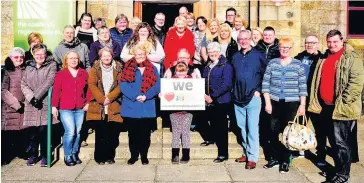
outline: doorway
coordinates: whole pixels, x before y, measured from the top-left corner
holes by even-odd
[[[160,12],[164,13],[166,18],[165,22],[165,26],[168,30],[169,27],[173,26],[174,22],[174,20],[179,14],[179,8],[183,6],[187,8],[189,12],[193,12],[193,3],[186,4],[166,3],[142,3],[142,22],[146,22],[152,26],[154,25],[154,18],[156,13]]]

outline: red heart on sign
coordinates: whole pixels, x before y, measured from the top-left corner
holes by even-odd
[[[164,94],[164,98],[168,101],[169,101],[169,102],[173,100],[175,96],[174,93],[175,92],[168,92]]]

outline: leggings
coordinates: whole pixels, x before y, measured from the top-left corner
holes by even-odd
[[[192,120],[193,115],[191,113],[183,112],[176,112],[178,113],[174,113],[170,114],[171,123],[172,125],[172,148],[180,148],[180,139],[182,139],[182,148],[190,148],[190,128]]]

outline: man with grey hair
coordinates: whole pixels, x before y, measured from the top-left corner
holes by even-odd
[[[89,57],[89,50],[86,44],[82,43],[81,42],[76,36],[75,38],[75,30],[73,26],[69,25],[68,25],[64,27],[63,32],[63,39],[55,49],[53,54],[54,58],[58,65],[58,70],[62,69],[62,64],[64,57],[69,51],[73,50],[77,52],[79,56],[79,60],[81,68],[85,68],[88,72],[90,68]]]
[[[165,38],[167,32],[164,26],[165,24],[165,15],[161,12],[160,12],[155,15],[155,20],[154,18],[155,25],[151,27],[154,34],[154,35],[158,37],[158,39],[162,46],[164,46],[164,42]]]
[[[188,9],[184,6],[182,6],[179,10],[179,16],[182,16],[186,18],[186,17],[188,13]]]
[[[241,48],[242,49],[233,56],[232,62],[235,72],[235,78],[233,86],[233,98],[235,113],[237,124],[241,130],[243,152],[241,157],[234,160],[239,163],[246,163],[245,168],[248,169],[255,169],[259,156],[259,118],[262,102],[260,95],[261,95],[262,80],[267,64],[267,60],[263,54],[251,46],[251,32],[247,30],[242,30],[238,35],[238,43]]]

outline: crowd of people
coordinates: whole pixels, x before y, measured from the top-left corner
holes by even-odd
[[[358,160],[354,143],[356,124],[361,114],[363,81],[364,70],[362,62],[351,45],[345,43],[342,33],[337,30],[332,30],[327,33],[326,40],[328,49],[322,53],[318,50],[320,41],[317,35],[306,36],[304,45],[305,50],[296,56],[292,56],[293,38],[285,36],[278,39],[273,27],[249,27],[247,21],[233,8],[226,9],[226,21],[222,24],[216,17],[209,20],[202,16],[196,17],[182,6],[172,28],[163,27],[166,18],[163,13],[156,13],[153,27],[135,17],[130,20],[123,14],[116,15],[114,27],[109,29],[102,18],[92,19],[92,14],[84,13],[76,26],[68,25],[63,28],[63,39],[52,53],[43,43],[43,36],[35,31],[28,36],[29,50],[25,52],[22,48],[16,47],[11,50],[2,70],[2,164],[9,163],[14,156],[27,159],[27,166],[34,166],[39,160],[42,167],[47,165],[46,151],[47,113],[48,105],[51,106],[54,125],[62,123],[64,132],[62,138],[64,150],[64,161],[67,166],[73,166],[82,162],[78,156],[81,142],[86,140],[89,128],[95,128],[95,143],[94,160],[100,165],[115,163],[115,151],[119,143],[120,128],[125,127],[128,131],[130,158],[126,163],[133,165],[140,158],[143,165],[149,164],[148,154],[151,133],[156,129],[156,118],[161,115],[164,127],[171,126],[172,136],[172,155],[171,160],[173,164],[190,162],[190,128],[199,132],[204,140],[200,146],[208,146],[216,143],[218,153],[214,163],[220,163],[228,160],[228,132],[234,130],[241,140],[242,156],[234,160],[239,163],[245,163],[245,169],[254,169],[257,165],[259,154],[259,145],[263,147],[266,163],[263,168],[268,169],[279,166],[279,173],[288,173],[292,154],[279,140],[279,135],[290,120],[296,116],[307,115],[314,125],[318,141],[316,166],[326,166],[326,138],[328,138],[332,149],[335,166],[332,174],[328,174],[327,182],[348,182],[350,174],[350,163]],[[160,111],[159,100],[161,78],[205,78],[206,111]],[[47,103],[48,91],[53,85],[51,104]],[[179,157],[182,144],[182,158]]]

